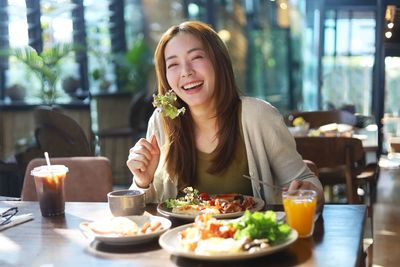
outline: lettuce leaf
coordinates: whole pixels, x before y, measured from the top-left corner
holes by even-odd
[[[161,111],[163,115],[172,119],[174,119],[180,115],[180,114],[184,114],[186,110],[184,106],[178,109],[175,105],[177,98],[176,94],[171,90],[170,90],[164,95],[159,94],[157,95],[153,95],[153,106],[158,108]]]
[[[282,222],[277,222],[275,212],[272,211],[258,212],[251,213],[250,211],[246,211],[239,221],[234,223],[233,225],[237,230],[235,234],[234,238],[237,239],[247,238],[252,240],[257,239],[268,239],[270,243],[274,243],[286,240],[290,233],[291,229],[288,225]]]

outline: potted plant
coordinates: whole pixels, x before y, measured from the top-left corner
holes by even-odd
[[[106,72],[105,68],[101,67],[94,69],[91,74],[94,81],[95,81],[98,83],[98,87],[100,91],[106,91],[111,86],[111,82],[107,80],[106,76]]]
[[[23,101],[26,95],[26,88],[22,85],[18,83],[15,83],[10,86],[6,88],[6,94],[11,100],[12,101]]]
[[[68,54],[77,48],[71,44],[55,44],[54,46],[45,49],[39,54],[35,49],[29,46],[22,48],[16,48],[9,51],[9,55],[15,57],[19,61],[26,65],[38,79],[41,84],[41,88],[39,97],[47,104],[54,102],[59,95],[59,93],[56,86],[60,76],[61,70],[59,64],[63,58],[65,58]]]
[[[80,87],[80,80],[77,78],[73,76],[69,75],[70,76],[66,76],[62,81],[62,87],[65,93],[69,95],[71,97],[75,97],[77,91]]]
[[[147,89],[147,83],[149,74],[153,68],[153,60],[151,52],[145,41],[143,37],[138,37],[135,41],[130,49],[125,53],[115,55],[115,62],[117,69],[117,79],[120,91],[125,91],[135,93],[139,91]]]

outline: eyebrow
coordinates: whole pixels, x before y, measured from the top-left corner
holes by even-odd
[[[189,50],[188,50],[187,54],[189,54],[196,51],[201,50],[199,51],[204,51],[204,49],[198,47],[194,47],[196,48],[193,48]],[[167,61],[169,60],[178,57],[175,55],[173,55],[168,57],[164,60]]]

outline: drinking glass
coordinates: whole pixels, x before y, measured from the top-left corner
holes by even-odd
[[[314,218],[316,210],[317,199],[317,195],[316,191],[312,190],[292,190],[282,192],[283,203],[286,216],[286,220],[287,224],[298,232],[300,238],[310,237],[313,233],[314,227]]]
[[[63,165],[45,165],[34,168],[31,173],[34,177],[35,185],[38,199],[40,206],[41,212],[44,217],[63,215],[65,208],[65,202],[64,181],[69,168]]]

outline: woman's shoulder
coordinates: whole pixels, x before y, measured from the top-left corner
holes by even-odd
[[[256,98],[255,97],[243,96],[241,98],[243,115],[256,116],[256,115],[269,116],[269,115],[274,116],[280,116],[280,114],[278,110],[272,105],[268,102],[262,99]]]

